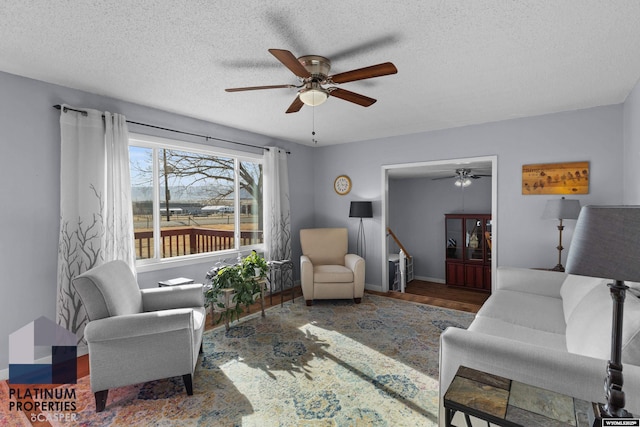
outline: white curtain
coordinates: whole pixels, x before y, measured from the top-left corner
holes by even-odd
[[[264,182],[266,199],[269,205],[267,209],[267,226],[265,232],[266,259],[271,261],[282,260],[291,260],[291,231],[287,155],[286,151],[277,147],[268,147],[270,151],[265,151],[265,177]]]
[[[83,333],[86,322],[86,314],[71,284],[72,279],[78,275],[105,262],[118,259],[125,260],[135,272],[135,257],[133,237],[133,221],[130,186],[128,143],[128,133],[125,116],[92,110],[74,111],[62,105],[60,118],[61,134],[61,166],[60,233],[59,240],[56,321],[61,325],[77,334],[79,345],[83,339]]]

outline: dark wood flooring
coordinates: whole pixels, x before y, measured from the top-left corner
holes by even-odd
[[[438,283],[418,280],[414,280],[406,285],[405,293],[395,292],[390,292],[384,293],[380,292],[368,291],[367,292],[374,294],[421,303],[469,312],[477,313],[490,294],[486,292],[453,287]]]

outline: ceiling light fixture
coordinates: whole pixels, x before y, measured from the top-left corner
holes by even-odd
[[[323,88],[318,82],[312,82],[304,89],[300,90],[299,95],[299,99],[305,104],[309,106],[316,106],[320,105],[326,101],[329,95],[327,90]]]
[[[460,177],[455,180],[454,184],[459,187],[468,187],[471,183],[471,179],[470,179],[466,177]]]

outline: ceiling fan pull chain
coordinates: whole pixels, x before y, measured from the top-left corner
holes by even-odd
[[[312,142],[315,144],[319,143],[315,137],[316,134],[315,129],[315,107],[312,107]]]

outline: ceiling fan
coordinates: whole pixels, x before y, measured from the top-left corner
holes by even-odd
[[[327,58],[315,55],[308,55],[297,58],[288,50],[276,49],[269,49],[269,52],[298,77],[301,81],[300,85],[291,84],[247,87],[229,88],[224,91],[231,92],[285,88],[298,88],[298,94],[285,113],[299,112],[303,105],[316,106],[326,101],[329,96],[335,97],[366,107],[375,103],[376,99],[333,86],[329,87],[323,85],[334,85],[398,73],[396,67],[390,62],[383,63],[332,75],[328,75],[331,68],[331,61]]]
[[[486,174],[475,174],[469,169],[464,168],[460,168],[455,170],[455,175],[445,177],[433,178],[433,180],[438,180],[456,178],[454,184],[459,187],[466,187],[470,185],[473,179],[478,179],[482,177],[489,177],[492,175]]]

